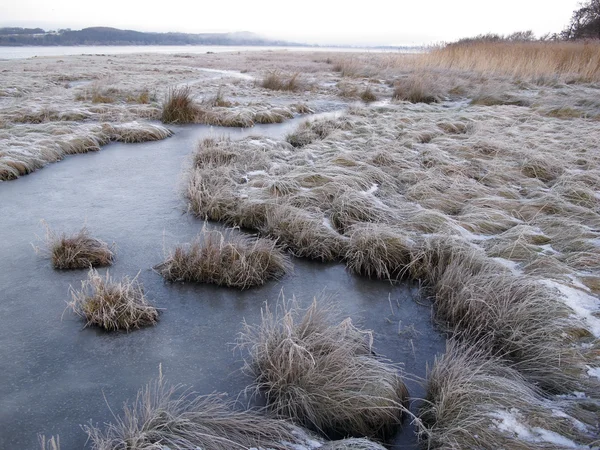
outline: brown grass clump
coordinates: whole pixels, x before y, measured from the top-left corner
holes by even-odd
[[[69,236],[65,233],[57,234],[48,227],[46,227],[45,248],[41,249],[35,246],[36,251],[48,255],[51,259],[54,268],[59,269],[79,269],[112,265],[114,258],[114,254],[110,246],[101,240],[91,237],[87,228],[85,226],[78,232]]]
[[[412,240],[404,236],[400,229],[395,229],[389,226],[378,224],[358,224],[351,227],[346,233],[349,237],[345,258],[348,269],[355,273],[366,276],[391,280],[401,277],[407,270],[411,261]]]
[[[130,405],[125,402],[122,416],[115,416],[115,423],[107,424],[105,430],[93,425],[84,426],[94,450],[113,450],[118,449],[141,450],[158,449],[247,450],[253,448],[267,448],[275,450],[287,450],[290,445],[303,443],[296,433],[294,427],[283,421],[261,416],[251,411],[236,411],[233,404],[224,400],[221,395],[216,394],[200,396],[184,389],[179,385],[172,386],[167,384],[161,373],[158,379],[149,383],[139,391],[134,402]]]
[[[369,103],[373,102],[377,100],[377,97],[369,85],[359,94],[360,99],[364,102]]]
[[[515,370],[504,365],[501,360],[477,349],[449,341],[445,355],[437,359],[428,375],[426,403],[419,414],[426,428],[421,437],[428,448],[460,449],[469,448],[555,449],[591,444],[597,431],[597,424],[594,413],[586,410],[586,402],[568,401],[549,402]],[[511,419],[518,421],[518,429],[510,425]],[[594,401],[589,400],[590,405],[593,412]]]
[[[397,80],[394,84],[394,91],[392,97],[394,101],[407,101],[413,103],[436,103],[442,101],[442,96],[437,86],[435,85],[430,77],[420,74],[422,75],[412,75],[408,77]]]
[[[500,355],[530,381],[550,392],[566,393],[582,389],[584,384],[580,376],[582,371],[581,359],[576,350],[567,343],[566,330],[580,328],[576,320],[569,319],[570,311],[554,292],[536,280],[525,276],[515,275],[496,262],[486,257],[483,252],[456,239],[441,236],[430,238],[414,247],[410,269],[414,278],[426,280],[435,294],[434,307],[437,320],[474,346]]]
[[[288,76],[284,75],[279,71],[275,70],[267,73],[263,79],[260,85],[264,88],[272,90],[283,91],[298,91],[301,87],[298,79],[299,75],[299,71]]]
[[[71,288],[72,300],[67,304],[76,314],[86,320],[86,326],[96,325],[109,331],[118,330],[128,330],[156,324],[158,320],[158,310],[149,304],[145,296],[142,285],[137,281],[137,275],[133,280],[126,277],[116,283],[107,272],[104,278],[94,269],[90,269],[87,280],[82,281],[81,290],[77,291]]]
[[[149,142],[166,139],[168,137],[172,136],[173,132],[170,130],[162,126],[150,124],[145,124],[134,122],[135,123],[114,125],[107,124],[103,125],[103,131],[108,134],[111,141],[129,143]]]
[[[323,261],[331,261],[338,260],[343,254],[345,248],[346,240],[338,233],[326,225],[324,216],[312,215],[301,209],[290,206],[278,206],[269,209],[266,215],[265,223],[261,231],[275,238],[297,257],[306,257]]]
[[[243,235],[235,233],[232,228],[224,232],[216,230],[208,230],[205,225],[197,239],[187,246],[179,246],[174,249],[163,263],[154,268],[166,279],[170,281],[188,281],[210,283],[243,289],[264,284],[267,280],[281,277],[291,269],[291,263],[289,257],[277,247],[277,242],[266,238],[249,238]]]
[[[162,110],[161,121],[164,123],[174,123],[178,124],[195,123],[198,113],[198,108],[193,99],[191,88],[188,86],[170,88],[162,105]]]
[[[315,300],[305,312],[294,305],[279,304],[275,314],[268,307],[263,310],[261,325],[252,326],[247,324],[241,336],[241,346],[249,349],[250,359],[246,364],[246,369],[255,376],[254,389],[266,398],[268,408],[279,416],[291,419],[298,423],[327,435],[364,436],[385,436],[395,431],[407,411],[404,405],[407,399],[407,390],[399,375],[397,367],[375,356],[371,350],[372,337],[371,332],[357,329],[349,318],[338,323],[332,312],[332,308],[319,305]]]

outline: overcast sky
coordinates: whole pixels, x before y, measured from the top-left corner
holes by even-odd
[[[207,32],[252,31],[265,36],[303,42],[327,44],[369,44],[402,45],[438,43],[489,32],[504,34],[531,29],[538,35],[563,30],[580,0],[385,0],[356,1],[300,0],[294,2],[282,0],[175,0],[155,2],[148,0],[103,0],[96,2],[81,0],[1,0],[0,5],[0,26],[41,27],[45,29],[67,28],[78,29],[91,26],[108,26],[145,31],[176,31],[196,33]]]

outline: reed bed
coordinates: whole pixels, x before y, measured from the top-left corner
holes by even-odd
[[[532,79],[545,80],[562,79],[589,82],[600,82],[600,43],[593,41],[579,41],[577,42],[477,42],[452,44],[436,48],[424,56],[422,64],[429,68],[444,68],[467,71],[473,71],[490,75],[506,75],[522,79]]]

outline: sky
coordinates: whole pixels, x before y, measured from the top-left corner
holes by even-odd
[[[62,28],[79,29],[92,26],[105,26],[142,31],[197,33],[247,31],[254,32],[266,37],[283,39],[296,42],[343,45],[420,45],[447,42],[484,33],[508,34],[517,31],[531,30],[539,36],[549,32],[559,32],[567,25],[580,0],[437,0],[377,0],[361,1],[301,0],[294,2],[279,0],[210,0],[172,0],[159,2],[151,0],[106,0],[95,2],[76,0],[1,0],[0,5],[0,26],[40,27],[48,30]]]

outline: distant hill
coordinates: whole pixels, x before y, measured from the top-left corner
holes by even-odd
[[[293,46],[302,45],[283,41],[266,39],[256,34],[248,32],[222,33],[202,33],[198,34],[180,33],[160,33],[142,32],[105,27],[93,27],[76,30],[65,29],[56,31],[46,31],[40,28],[0,28],[0,46],[44,46],[103,45],[246,45]]]

